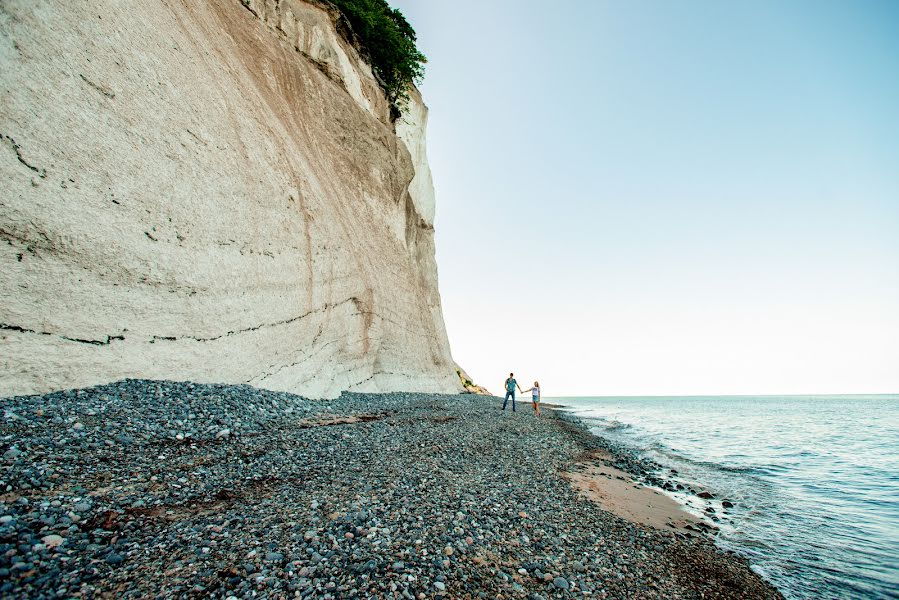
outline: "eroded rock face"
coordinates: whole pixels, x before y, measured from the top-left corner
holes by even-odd
[[[335,15],[322,6],[297,0],[242,3],[238,0],[178,1],[148,0],[125,8],[117,1],[14,0],[0,4],[0,135],[0,344],[0,395],[36,393],[133,377],[244,383],[316,397],[333,397],[343,390],[456,392],[460,389],[443,324],[434,258],[433,194],[424,146],[425,107],[417,93],[400,121],[390,122],[389,107],[369,68],[335,30]]]

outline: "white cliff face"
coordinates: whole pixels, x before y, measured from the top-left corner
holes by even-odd
[[[314,0],[247,0],[245,5],[248,10],[267,24],[269,28],[295,49],[313,62],[327,75],[343,86],[360,107],[389,125],[389,104],[370,67],[340,35],[335,27],[338,21],[338,11]]]
[[[239,0],[179,1],[147,0],[125,10],[118,1],[10,0],[0,6],[0,294],[0,395],[37,393],[133,377],[240,383],[328,398],[343,390],[456,392],[460,389],[447,341],[437,287],[433,240],[433,193],[424,148],[425,107],[417,93],[394,132],[388,105],[367,66],[334,29],[334,15],[322,6],[297,0],[252,2],[245,8]]]
[[[406,146],[411,155],[415,173],[414,177],[409,187],[409,192],[418,213],[427,223],[433,225],[436,207],[434,188],[426,151],[427,108],[417,90],[412,90],[409,102],[403,114],[396,124],[396,133]]]

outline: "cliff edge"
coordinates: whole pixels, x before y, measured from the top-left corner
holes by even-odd
[[[417,90],[397,122],[369,66],[338,32],[339,15],[326,5],[306,1],[150,0],[126,7],[112,0],[76,4],[57,0],[13,0],[0,5],[2,107],[0,111],[0,395],[38,393],[129,378],[145,378],[240,383],[316,397],[334,397],[344,390],[457,392],[461,389],[445,333],[434,256],[434,196],[425,148],[426,108]]]

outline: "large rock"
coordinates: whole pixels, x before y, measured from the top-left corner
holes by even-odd
[[[132,377],[244,383],[316,397],[333,397],[343,390],[456,392],[461,388],[449,350],[438,293],[433,234],[434,198],[424,145],[427,110],[416,91],[399,122],[391,121],[390,107],[368,66],[338,31],[334,9],[304,1],[176,0],[65,2],[61,0],[11,0],[0,3],[0,135],[0,345],[0,395],[38,393]]]

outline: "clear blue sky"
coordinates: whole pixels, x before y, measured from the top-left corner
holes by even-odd
[[[899,1],[682,2],[657,1],[393,0],[411,22],[429,62],[422,90],[430,108],[429,153],[437,191],[437,251],[444,310],[454,357],[475,379],[496,392],[510,369],[522,380],[540,379],[547,395],[803,393],[899,392]]]

